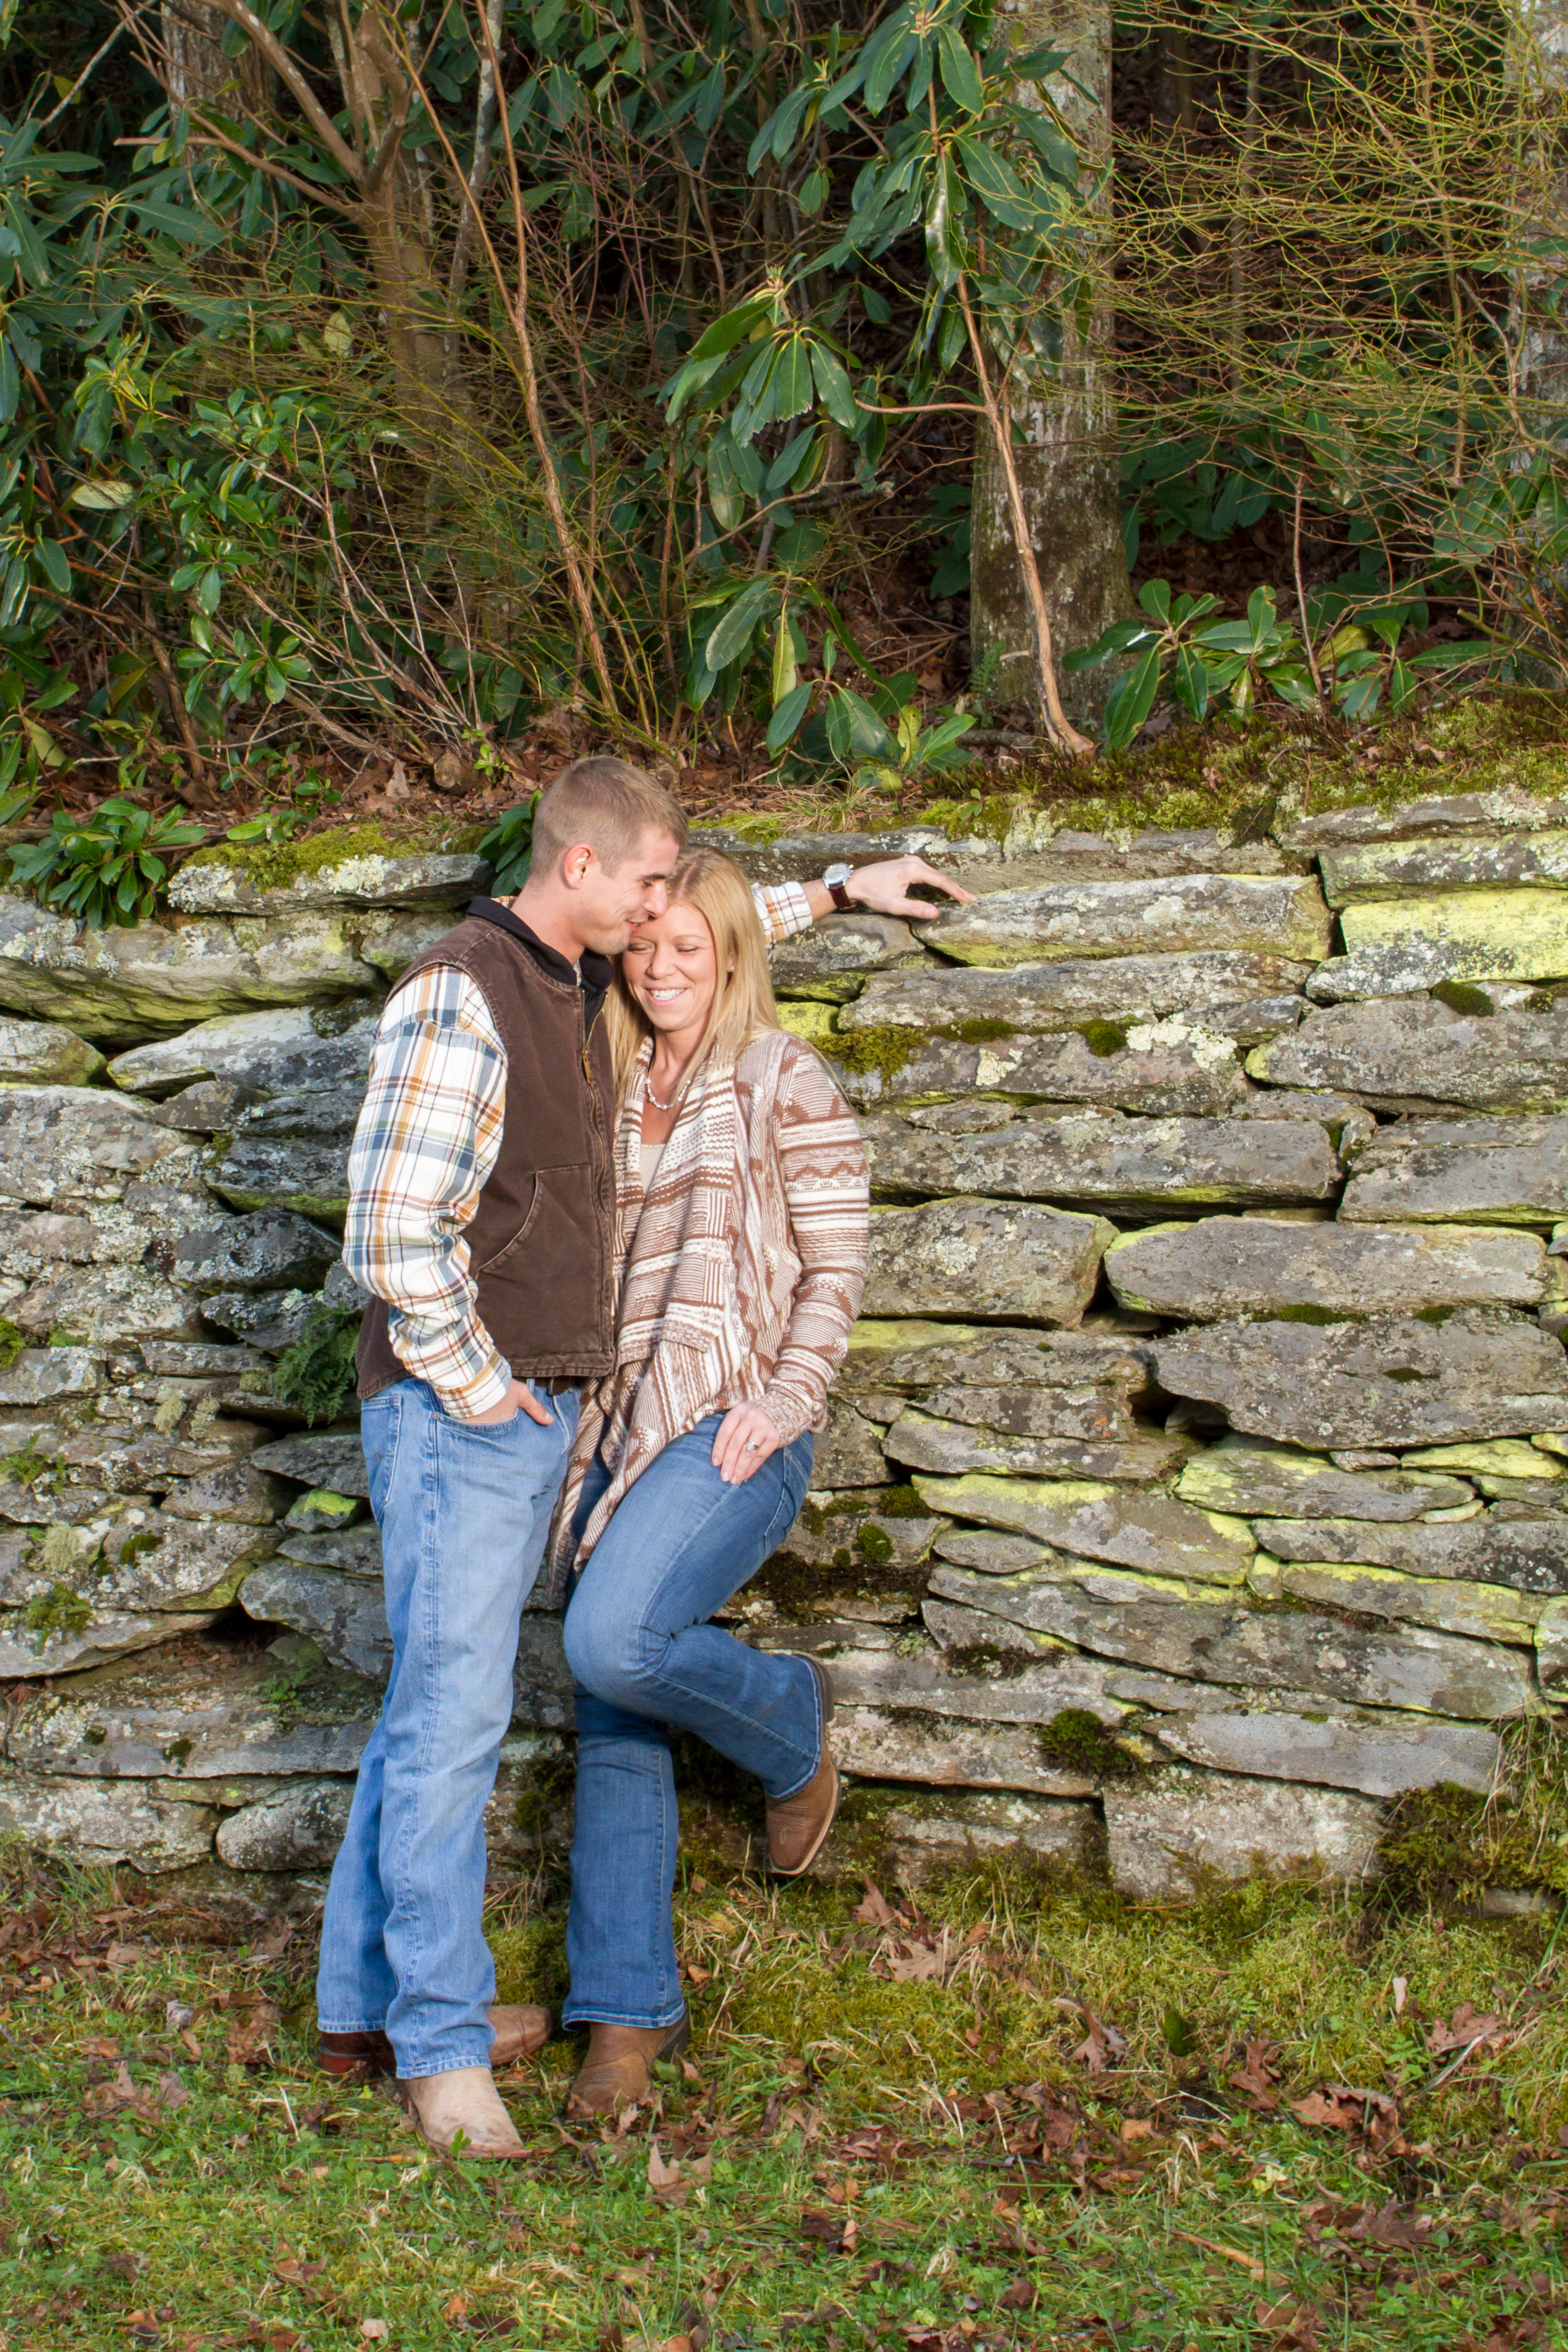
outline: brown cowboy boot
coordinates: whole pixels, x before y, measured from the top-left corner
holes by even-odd
[[[787,1799],[767,1802],[766,1823],[770,1868],[776,1875],[793,1877],[803,1873],[821,1852],[833,1824],[841,1794],[839,1775],[828,1746],[827,1729],[834,1709],[833,1685],[827,1670],[814,1657],[803,1659],[817,1677],[821,1696],[822,1743],[818,1769],[805,1786]]]
[[[318,2042],[318,2061],[324,2072],[336,2080],[362,2083],[379,2076],[396,2076],[396,2062],[390,2039],[382,2031],[319,2033]],[[493,2070],[517,2063],[536,2054],[549,2037],[552,2023],[548,2011],[529,2005],[497,2004],[486,2012],[495,2035],[489,2063]]]
[[[588,2052],[567,2101],[569,2112],[615,2115],[647,2097],[651,2088],[653,2064],[676,2055],[689,2041],[689,2020],[684,2017],[672,2027],[643,2029],[601,2022],[591,2023]]]

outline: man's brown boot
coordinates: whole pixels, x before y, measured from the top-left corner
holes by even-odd
[[[821,1852],[833,1824],[841,1797],[840,1777],[829,1749],[827,1729],[834,1709],[833,1685],[826,1670],[815,1658],[803,1659],[819,1680],[821,1702],[822,1742],[818,1769],[805,1786],[787,1799],[767,1802],[766,1823],[770,1868],[776,1875],[791,1877],[802,1874]]]
[[[674,2026],[643,2029],[601,2022],[591,2023],[588,2053],[570,2090],[568,2111],[615,2115],[646,2098],[651,2089],[653,2064],[678,2054],[689,2039],[689,2021],[684,2017]]]
[[[323,2071],[336,2080],[359,2084],[396,2074],[396,2060],[390,2039],[382,2031],[373,2030],[359,2032],[320,2032],[318,2041],[318,2061]],[[549,2038],[552,2025],[549,2011],[529,2005],[497,2004],[486,2012],[495,2035],[489,2063],[493,2070],[517,2063],[535,2054]]]
[[[436,2153],[449,2154],[460,2131],[464,2138],[463,2157],[518,2161],[527,2152],[496,2089],[490,2067],[484,2064],[398,2082],[399,2095],[422,2139]]]

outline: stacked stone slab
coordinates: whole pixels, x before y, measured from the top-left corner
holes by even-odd
[[[1002,843],[909,834],[724,844],[761,880],[908,847],[939,855],[979,896],[924,929],[856,912],[775,952],[783,1020],[829,1055],[862,1118],[876,1200],[866,1300],[798,1527],[727,1614],[747,1640],[821,1655],[835,1674],[841,1756],[856,1782],[841,1850],[908,1870],[1016,1851],[1071,1866],[1105,1844],[1118,1885],[1162,1900],[1258,1870],[1354,1879],[1371,1867],[1386,1804],[1412,1789],[1493,1785],[1506,1727],[1568,1698],[1568,805],[1489,794],[1284,820],[1261,842],[1195,830],[1107,840],[1024,813]],[[240,1906],[311,1898],[334,1850],[390,1661],[379,1552],[352,1412],[322,1430],[274,1391],[273,1365],[320,1307],[355,1304],[338,1255],[348,1151],[385,987],[486,878],[472,857],[350,857],[271,890],[213,857],[183,868],[162,922],[96,936],[13,898],[0,918],[0,1675],[7,1679],[0,1823],[43,1849],[191,1877]],[[522,1625],[514,1725],[489,1822],[497,1856],[517,1860],[560,1832],[571,1707],[556,1620],[530,1610]]]

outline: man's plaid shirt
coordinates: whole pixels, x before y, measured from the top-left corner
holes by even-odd
[[[455,967],[433,967],[392,991],[383,1009],[349,1164],[350,1202],[342,1256],[361,1286],[388,1303],[392,1344],[411,1377],[429,1382],[452,1415],[472,1419],[503,1403],[513,1376],[478,1317],[465,1233],[493,1168],[503,1131],[507,1059],[479,989]],[[753,889],[769,945],[810,929],[813,919],[803,889],[793,883]]]

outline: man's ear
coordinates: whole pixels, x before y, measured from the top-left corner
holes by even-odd
[[[564,855],[559,870],[565,887],[574,889],[581,887],[596,862],[596,855],[591,845],[586,843],[570,845]]]

